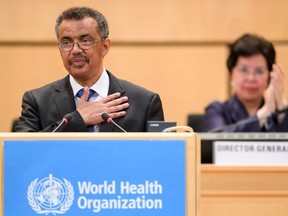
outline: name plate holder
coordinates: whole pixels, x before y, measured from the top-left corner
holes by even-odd
[[[254,140],[250,141],[213,141],[213,156],[215,165],[228,166],[288,166],[288,141],[259,141]]]

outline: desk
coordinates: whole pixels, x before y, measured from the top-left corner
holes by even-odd
[[[223,167],[212,165],[205,165],[201,164],[201,198],[200,204],[202,216],[269,216],[273,215],[278,216],[288,216],[288,167]]]

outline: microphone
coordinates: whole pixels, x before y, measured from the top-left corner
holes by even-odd
[[[69,113],[70,114],[66,114],[63,118],[61,122],[52,132],[53,133],[58,131],[58,129],[64,125],[67,125],[71,119],[72,117],[73,116]]]
[[[280,114],[283,113],[287,113],[288,111],[288,106],[285,107],[280,110],[278,110],[270,115],[272,116],[270,117],[276,117]]]
[[[250,117],[246,119],[239,121],[235,123],[222,126],[214,128],[206,132],[209,132],[207,133],[214,132],[219,132],[223,131],[227,129],[230,129],[240,126],[250,123],[252,123],[258,121],[262,118],[259,119],[258,120],[257,116],[253,116],[251,117]],[[271,115],[267,116],[263,117],[263,120],[264,119],[269,117]]]
[[[115,122],[113,120],[110,116],[110,115],[106,113],[102,113],[101,116],[103,120],[109,124],[110,123],[114,124],[115,126],[124,132],[127,133],[127,131],[126,131],[120,126]]]
[[[230,129],[247,124],[259,121],[260,120],[266,119],[266,118],[270,117],[274,118],[278,116],[279,114],[288,112],[288,106],[280,110],[278,110],[268,115],[258,118],[256,115],[245,119],[232,124],[222,126],[214,128],[206,132],[220,132],[227,129]]]

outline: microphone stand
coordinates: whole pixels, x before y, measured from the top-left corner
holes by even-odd
[[[227,125],[214,128],[206,132],[220,132],[226,129],[231,129],[240,126],[250,123],[256,122],[261,120],[269,118],[269,117],[276,118],[279,114],[288,112],[288,106],[282,109],[265,116],[258,118],[256,115],[246,119],[240,121],[232,124]]]

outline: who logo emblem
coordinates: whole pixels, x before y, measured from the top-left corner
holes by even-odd
[[[59,214],[64,214],[70,208],[73,203],[74,197],[74,192],[73,187],[70,182],[63,178],[63,181],[59,180],[59,179],[52,176],[52,174],[49,174],[49,177],[43,178],[39,182],[37,178],[31,182],[28,188],[27,194],[27,198],[29,203],[31,207],[36,213],[41,214],[50,214],[50,213],[54,215]]]

